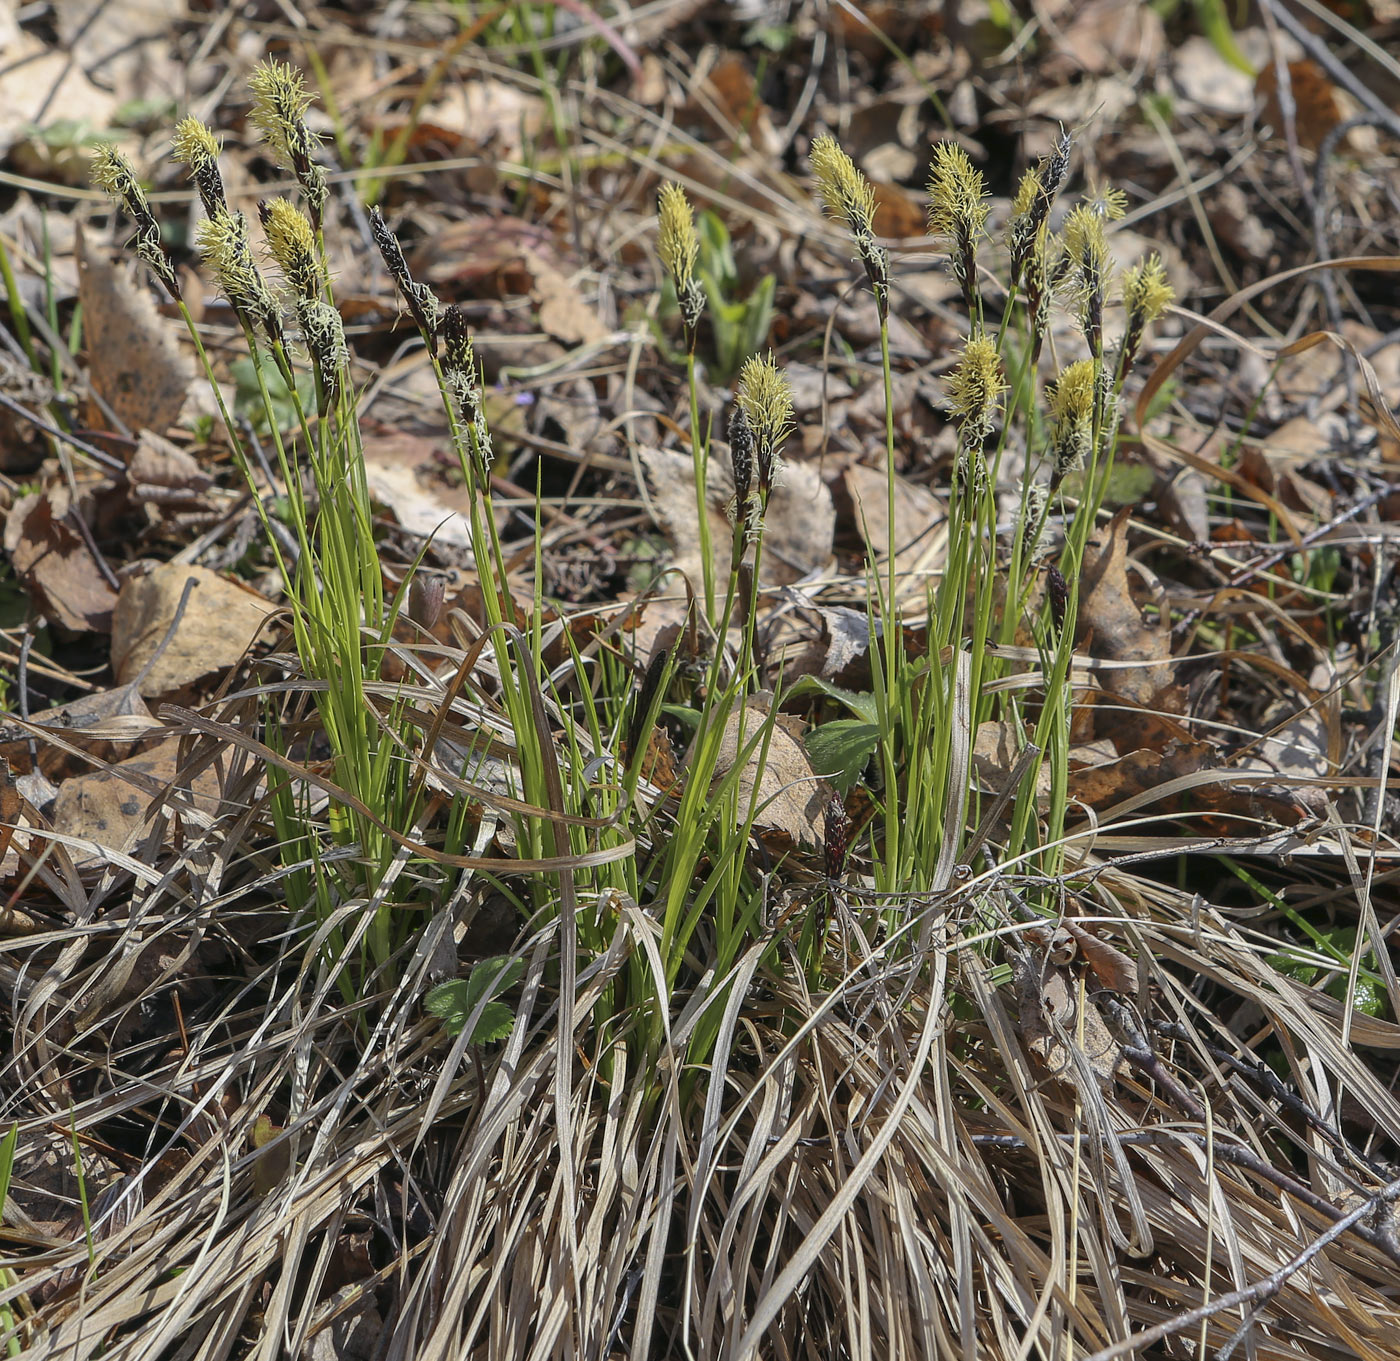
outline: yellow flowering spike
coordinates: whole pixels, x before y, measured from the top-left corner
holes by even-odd
[[[883,323],[888,315],[889,267],[887,253],[879,244],[873,228],[876,199],[873,187],[833,136],[820,134],[813,142],[810,153],[811,167],[828,214],[842,221],[851,237],[874,293]]]
[[[90,177],[97,187],[123,203],[127,207],[126,199],[133,189],[140,190],[130,160],[111,143],[102,143],[95,149],[90,168]]]
[[[242,214],[224,211],[205,219],[197,228],[196,242],[199,252],[230,304],[250,323],[261,323],[273,334],[280,334],[280,309],[258,270],[249,244],[246,220]]]
[[[1017,192],[1012,202],[1010,215],[1013,221],[1028,214],[1042,190],[1040,175],[1036,169],[1028,169],[1024,173],[1019,183]]]
[[[307,129],[304,116],[311,103],[311,96],[306,92],[301,76],[288,64],[269,59],[258,66],[248,81],[253,98],[252,120],[272,149],[279,163],[292,170],[307,199],[314,225],[319,231],[328,195],[325,171],[314,158],[320,140]]]
[[[1093,275],[1101,281],[1110,259],[1104,227],[1104,219],[1091,204],[1085,203],[1072,208],[1066,219],[1063,234],[1066,252],[1080,276]]]
[[[737,400],[752,430],[755,442],[759,490],[765,497],[771,490],[778,472],[780,446],[792,431],[794,410],[790,385],[770,353],[766,359],[754,355],[744,365],[738,382]]]
[[[285,198],[277,198],[260,205],[260,214],[266,232],[268,249],[284,276],[300,296],[307,299],[315,299],[320,291],[322,280],[317,258],[315,233],[309,219]]]
[[[699,244],[695,229],[692,207],[682,187],[674,182],[668,182],[661,187],[658,200],[658,250],[663,264],[672,276],[678,296],[690,284],[699,252]]]
[[[984,234],[989,208],[985,201],[987,192],[982,175],[973,166],[963,149],[955,143],[945,142],[934,146],[928,191],[930,195],[928,222],[930,234],[947,243],[953,275],[960,284],[965,302],[970,310],[976,310],[976,263],[978,239]]]
[[[1070,365],[1061,372],[1050,397],[1050,412],[1056,423],[1066,420],[1077,421],[1092,416],[1095,387],[1095,363],[1090,360],[1083,360]]]
[[[853,238],[873,237],[873,218],[876,206],[874,189],[833,136],[821,135],[813,140],[810,155],[811,167],[828,214],[842,221]]]
[[[1159,255],[1153,254],[1125,273],[1122,285],[1123,300],[1131,322],[1136,320],[1139,325],[1146,325],[1160,318],[1174,299],[1174,291],[1167,280],[1163,264]]]
[[[1049,395],[1049,408],[1054,425],[1051,439],[1054,462],[1054,474],[1057,481],[1069,472],[1084,467],[1092,444],[1094,411],[1098,369],[1093,360],[1083,360],[1070,365],[1061,372]]]
[[[304,125],[304,116],[312,101],[305,89],[301,75],[289,64],[270,59],[259,64],[249,79],[249,88],[253,98],[252,121],[286,166],[291,169],[290,141],[296,134],[296,129]]]
[[[947,386],[947,405],[950,412],[962,422],[984,423],[989,427],[1006,386],[1002,365],[993,341],[979,334],[966,342],[962,356],[949,378]]]
[[[937,237],[955,240],[964,234],[975,235],[984,227],[989,211],[985,200],[987,193],[983,176],[973,166],[965,151],[954,142],[943,142],[934,146],[928,189],[930,200],[928,215],[929,233]]]
[[[222,151],[222,142],[210,128],[196,117],[190,116],[183,119],[175,126],[172,142],[174,158],[195,172],[204,164],[216,162]]]

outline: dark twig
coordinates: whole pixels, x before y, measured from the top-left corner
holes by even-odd
[[[121,460],[49,423],[9,396],[0,391],[0,404],[16,413],[42,432],[69,445],[111,471],[124,472],[126,466]]]

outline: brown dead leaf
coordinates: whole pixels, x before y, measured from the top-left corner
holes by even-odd
[[[16,769],[30,769],[29,745],[31,738],[37,738],[38,774],[45,779],[60,781],[70,774],[90,769],[91,762],[66,749],[71,746],[101,761],[116,762],[134,755],[140,744],[162,728],[139,695],[131,686],[115,686],[74,700],[35,716],[31,728],[15,723],[0,723],[0,757],[11,762]],[[26,795],[36,807],[44,805],[46,790],[41,786]],[[57,741],[44,741],[44,733],[51,733]]]
[[[531,294],[538,308],[540,328],[566,345],[598,343],[607,337],[608,331],[598,317],[596,308],[588,303],[576,286],[560,271],[551,266],[536,253],[529,252],[526,259],[535,276]]]
[[[761,566],[764,585],[786,585],[827,564],[831,556],[836,517],[830,493],[814,466],[794,461],[784,467],[782,480],[776,485],[768,509]],[[676,567],[697,587],[702,579],[694,473],[690,454],[643,445],[638,452],[648,476],[648,489],[659,523],[673,543]],[[712,456],[708,465],[707,503],[715,581],[727,581],[730,560],[732,527],[724,510],[734,495],[732,473],[726,457]]]
[[[203,496],[213,484],[213,478],[202,469],[193,455],[152,430],[140,430],[138,443],[128,464],[128,475],[132,498],[138,501],[166,504],[199,504]]]
[[[67,489],[61,486],[22,497],[11,507],[5,526],[4,543],[15,572],[37,606],[52,622],[73,632],[110,632],[117,591],[98,564],[84,537],[71,525],[70,503]]]
[[[442,440],[426,437],[374,421],[365,425],[364,454],[367,481],[372,497],[389,508],[401,527],[414,535],[433,538],[434,543],[459,548],[470,547],[469,497],[463,482],[448,478],[446,449]]]
[[[1125,506],[1086,546],[1077,624],[1082,641],[1094,657],[1105,660],[1142,662],[1143,666],[1103,671],[1101,679],[1105,689],[1149,708],[1172,688],[1173,668],[1163,664],[1171,655],[1170,621],[1165,616],[1154,623],[1146,621],[1132,596],[1127,571],[1127,529],[1131,508]]]
[[[159,315],[148,288],[136,279],[133,263],[124,259],[114,264],[100,247],[88,245],[81,230],[77,236],[80,302],[83,310],[90,376],[94,390],[102,396],[130,432],[146,428],[162,431],[177,421],[194,378],[194,366],[178,346],[175,327]],[[95,409],[88,421],[97,430],[108,426],[107,417]]]
[[[1138,988],[1138,973],[1135,960],[1101,938],[1098,934],[1082,925],[1067,920],[1063,925],[1076,942],[1082,957],[1100,986],[1129,997],[1135,996]]]
[[[1276,497],[1291,509],[1303,511],[1321,520],[1331,519],[1333,497],[1327,489],[1303,475],[1297,468],[1307,459],[1284,450],[1316,433],[1307,429],[1311,424],[1306,417],[1299,417],[1280,432],[1276,432],[1265,447],[1251,444],[1244,447],[1238,467],[1240,475],[1265,492]]]
[[[202,567],[167,563],[144,575],[128,578],[117,601],[113,619],[112,666],[120,684],[135,683],[143,696],[170,696],[197,681],[236,664],[261,631],[275,607],[253,592]],[[157,656],[170,631],[188,581],[195,582],[173,635]]]
[[[1329,134],[1343,119],[1333,84],[1322,69],[1310,59],[1287,63],[1287,73],[1299,144],[1315,152]],[[1263,64],[1256,81],[1256,93],[1264,99],[1262,121],[1272,126],[1276,136],[1283,136],[1284,121],[1279,92],[1278,70],[1274,61]]]
[[[451,224],[426,236],[411,252],[410,265],[414,276],[440,289],[447,288],[465,296],[499,298],[529,294],[535,280],[526,265],[526,254],[547,254],[555,247],[549,229],[516,217],[479,214]]]
[[[1111,1082],[1122,1062],[1121,1049],[1092,1000],[1083,998],[1083,1017],[1079,1016],[1080,984],[1066,968],[1018,957],[1014,964],[1020,1026],[1028,1050],[1045,1068],[1051,1076],[1072,1083],[1075,1076],[1072,1048],[1082,1044],[1082,1055],[1102,1085]]]
[[[177,776],[179,739],[170,738],[142,754],[105,769],[67,779],[60,788],[52,818],[55,831],[90,840],[117,852],[129,850],[142,835],[149,811],[162,789],[170,785]],[[217,770],[208,767],[195,778],[191,792],[196,807],[211,817],[217,813],[222,795]],[[100,861],[101,856],[74,857],[80,866],[88,860]],[[174,814],[174,804],[165,804]]]
[[[925,592],[926,582],[915,573],[937,566],[946,545],[946,534],[941,531],[947,516],[942,502],[925,488],[895,475],[895,521],[896,571],[902,579],[897,587],[901,595]],[[856,464],[846,468],[843,477],[845,490],[854,506],[856,521],[868,550],[881,562],[888,562],[889,530],[888,484],[885,471]]]
[[[741,818],[745,816],[751,800],[756,798],[757,812],[752,826],[763,838],[774,837],[781,845],[802,845],[819,848],[823,845],[825,807],[831,796],[830,787],[815,774],[800,738],[775,722],[767,747],[767,757],[760,770],[761,741],[748,755],[738,778],[738,810]],[[742,709],[735,707],[726,722],[713,777],[717,786],[760,731],[769,714],[773,696],[766,692],[749,696]]]

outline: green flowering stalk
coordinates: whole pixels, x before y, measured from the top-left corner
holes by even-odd
[[[209,127],[200,120],[191,116],[181,120],[175,128],[172,145],[174,159],[188,168],[207,215],[212,217],[229,210],[218,162],[223,144]]]
[[[973,166],[965,151],[954,142],[942,142],[934,147],[928,190],[930,197],[928,228],[930,234],[947,245],[954,276],[961,286],[965,303],[974,318],[981,318],[976,286],[977,243],[984,234],[989,208],[986,202],[987,192],[983,177]]]
[[[992,435],[1007,387],[1003,367],[994,342],[990,338],[978,335],[968,339],[959,362],[949,377],[947,387],[947,408],[958,423],[958,481],[960,489],[978,496],[987,488],[988,478],[983,451],[985,443]]]
[[[430,353],[435,353],[437,329],[442,315],[441,304],[431,288],[414,280],[409,269],[402,247],[377,208],[372,206],[368,210],[372,237],[388,272],[395,283],[419,330]]]
[[[129,160],[112,144],[102,144],[96,149],[91,166],[91,178],[96,185],[114,199],[136,225],[136,254],[157,276],[175,302],[181,301],[180,286],[172,264],[161,245],[160,232],[144,190],[138,181]]]
[[[1070,472],[1084,468],[1092,452],[1098,366],[1091,359],[1070,364],[1047,389],[1052,426],[1051,447],[1053,462],[1052,485],[1057,485]]]
[[[695,229],[692,208],[680,184],[669,182],[662,186],[658,198],[658,254],[672,278],[681,314],[688,352],[694,354],[698,325],[706,304],[704,291],[695,273],[699,252],[699,243]]]
[[[280,305],[258,270],[249,241],[247,218],[240,212],[224,210],[204,220],[197,229],[196,242],[199,253],[228,301],[250,332],[259,328],[264,329],[274,345],[281,345],[283,338]]]
[[[443,322],[444,348],[442,366],[445,381],[469,444],[469,453],[482,485],[488,485],[490,468],[494,458],[490,432],[482,401],[480,372],[464,313],[454,305],[446,309]]]
[[[695,272],[700,250],[691,205],[680,185],[669,182],[661,187],[658,199],[658,252],[673,281],[685,333],[691,446],[700,545],[703,596],[707,620],[715,622],[715,589],[708,505],[707,472],[708,448],[700,433],[699,400],[695,355],[698,326],[705,308],[706,294]]]
[[[885,413],[887,548],[887,574],[881,590],[884,595],[886,698],[892,710],[895,700],[897,660],[894,641],[897,633],[896,474],[893,383],[889,341],[889,265],[887,253],[878,245],[873,226],[875,202],[874,189],[833,136],[818,136],[811,145],[811,166],[828,213],[844,223],[865,269],[876,300],[880,332],[881,367]]]
[[[851,237],[874,293],[882,322],[887,321],[889,304],[889,265],[887,253],[878,243],[873,225],[876,202],[873,188],[835,138],[828,135],[821,135],[813,140],[810,155],[811,167],[827,211],[830,215],[843,223]]]
[[[315,158],[320,139],[306,128],[304,116],[312,101],[299,74],[290,64],[267,60],[257,67],[248,81],[253,100],[252,120],[271,148],[278,163],[292,171],[305,195],[316,230],[321,230],[328,193],[326,174]]]

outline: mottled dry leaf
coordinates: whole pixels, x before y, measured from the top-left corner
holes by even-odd
[[[24,496],[13,505],[6,522],[4,540],[13,568],[37,607],[56,625],[74,632],[110,632],[117,592],[99,567],[83,536],[61,514],[68,500],[66,492],[52,491]],[[56,508],[55,499],[64,503]]]
[[[107,769],[69,778],[61,786],[52,817],[55,830],[71,836],[89,839],[111,850],[127,851],[141,835],[151,806],[160,791],[176,779],[179,739],[169,739],[144,753]],[[212,817],[218,810],[221,792],[217,771],[209,766],[196,777],[191,791],[196,807]],[[85,861],[79,854],[76,861],[81,865]]]
[[[1102,939],[1093,931],[1073,922],[1065,922],[1064,927],[1074,939],[1082,956],[1100,986],[1130,997],[1136,994],[1138,987],[1138,973],[1135,961],[1125,953]]]
[[[781,842],[820,848],[823,843],[825,805],[832,795],[829,786],[815,774],[801,740],[776,722],[767,746],[767,758],[760,769],[761,741],[748,755],[738,780],[738,810],[742,817],[756,792],[758,811],[752,826],[763,837],[775,837]],[[716,785],[731,770],[745,748],[752,744],[767,718],[773,695],[763,693],[750,696],[742,709],[736,707],[726,722],[715,770]]]
[[[1079,983],[1066,969],[1048,964],[1038,965],[1029,960],[1018,960],[1015,965],[1019,1021],[1028,1050],[1046,1069],[1051,1076],[1073,1083],[1074,1063],[1070,1047],[1082,1044],[1082,1054],[1102,1085],[1112,1081],[1122,1061],[1121,1050],[1092,1000],[1085,1000],[1082,1021],[1078,1013]]]
[[[204,568],[168,563],[146,575],[130,578],[124,583],[113,619],[112,667],[120,683],[138,684],[142,696],[166,696],[237,663],[263,628],[274,607],[262,597]],[[154,657],[169,632],[188,580],[195,581],[177,628],[158,658]],[[140,675],[149,662],[150,670]]]
[[[607,337],[608,331],[599,318],[595,307],[586,300],[575,285],[560,271],[551,266],[536,253],[530,251],[526,260],[534,275],[533,298],[538,308],[540,328],[567,345],[598,343]]]
[[[998,792],[1004,788],[1027,743],[1023,725],[1003,720],[988,720],[979,725],[975,736],[972,756],[973,768],[985,791]],[[1038,800],[1045,798],[1050,794],[1051,778],[1049,767],[1043,762],[1037,773],[1036,790]]]
[[[152,501],[164,503],[197,503],[213,483],[213,478],[202,469],[193,455],[154,431],[142,430],[139,435],[139,442],[128,464],[128,477],[133,498],[139,501]]]
[[[194,365],[178,347],[176,326],[159,315],[147,286],[135,277],[135,265],[127,259],[112,264],[100,247],[87,245],[84,233],[78,232],[79,291],[92,385],[130,431],[149,428],[160,432],[176,422],[194,378]],[[90,423],[100,430],[108,425],[106,417],[95,410]]]

